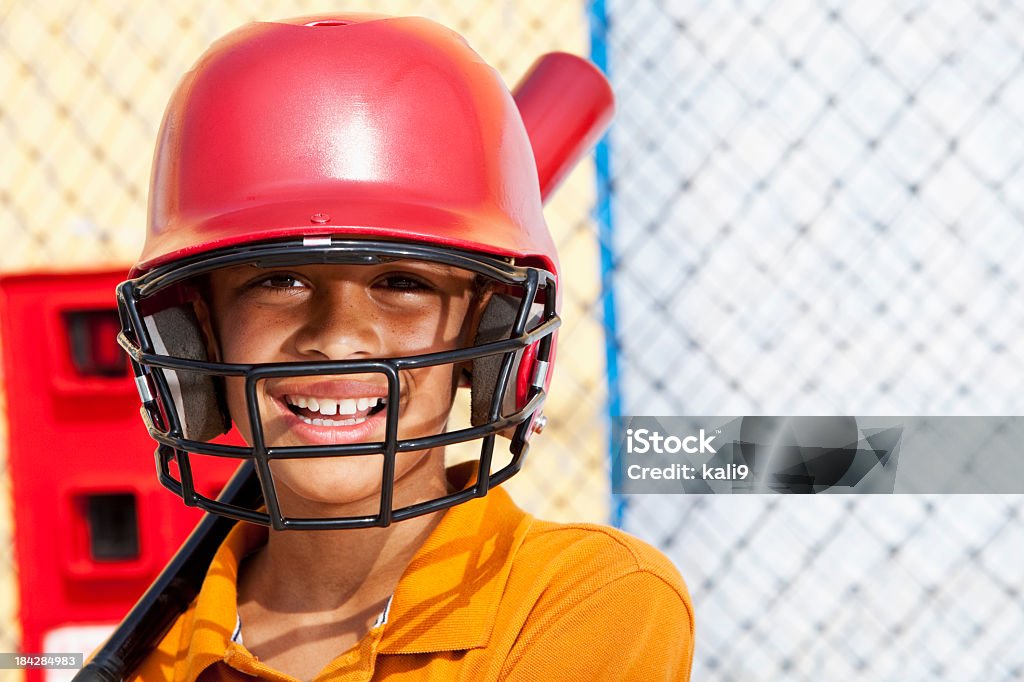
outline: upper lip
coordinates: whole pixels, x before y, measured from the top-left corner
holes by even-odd
[[[348,380],[321,380],[313,382],[281,381],[268,388],[268,393],[272,396],[283,400],[287,396],[304,396],[318,398],[343,399],[370,398],[387,398],[389,393],[387,386],[382,386],[365,382]]]

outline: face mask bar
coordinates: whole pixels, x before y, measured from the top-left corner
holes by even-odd
[[[130,357],[142,401],[142,417],[151,436],[159,443],[155,454],[160,482],[190,505],[228,517],[284,529],[334,529],[378,526],[437,511],[486,495],[490,488],[517,474],[528,451],[533,420],[546,398],[544,387],[554,332],[561,323],[556,312],[556,285],[553,274],[538,268],[517,266],[487,255],[427,245],[382,241],[332,240],[329,244],[319,238],[233,247],[163,266],[118,286],[118,304],[123,328],[117,339]],[[236,364],[187,359],[158,353],[144,319],[143,307],[154,295],[213,270],[243,264],[271,267],[308,264],[374,264],[403,259],[431,261],[464,269],[523,291],[508,338],[443,352],[386,359],[250,364]],[[286,377],[383,373],[388,385],[384,442],[333,445],[266,446],[256,387],[261,380]],[[430,436],[398,440],[400,371],[469,361],[490,356],[501,356],[501,363],[485,423]],[[383,471],[378,514],[357,517],[301,518],[283,516],[277,496],[270,460],[315,457],[345,457],[377,454],[383,456]],[[187,438],[168,380],[167,370],[196,373],[216,378],[244,377],[252,441],[250,448]],[[463,490],[398,509],[392,509],[396,455],[480,439],[479,474],[475,484]],[[226,504],[196,492],[190,454],[252,460],[259,475],[266,511]],[[536,343],[535,371],[524,404],[511,414],[502,415],[502,401],[512,382],[516,353]],[[495,437],[512,428],[511,461],[496,473],[490,473]],[[539,324],[527,330],[534,303],[544,306]],[[171,461],[178,466],[179,480],[171,473]]]

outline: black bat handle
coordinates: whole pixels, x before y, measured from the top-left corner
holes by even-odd
[[[75,675],[74,682],[120,682],[133,671],[160,641],[176,620],[188,607],[199,591],[213,557],[236,521],[225,517],[207,513],[192,532],[157,578],[138,601],[92,660]],[[241,464],[221,493],[219,500],[249,508],[257,506],[262,498],[260,487],[251,460]]]

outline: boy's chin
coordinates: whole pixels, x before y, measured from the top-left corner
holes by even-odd
[[[271,462],[271,467],[283,513],[287,516],[299,516],[299,509],[289,510],[289,502],[294,506],[304,507],[310,504],[320,507],[345,507],[338,515],[353,515],[365,512],[348,509],[353,506],[366,507],[371,514],[378,510],[383,471],[382,458],[378,456],[365,457],[327,458]],[[321,510],[316,515],[323,515]]]
[[[283,515],[292,517],[313,516],[341,516],[374,515],[379,512],[383,473],[383,457],[378,455],[351,457],[331,457],[297,460],[280,460],[270,463]],[[399,483],[411,483],[407,475],[424,456],[420,453],[409,453],[398,457],[400,465],[396,467],[396,478]],[[412,502],[393,500],[394,508],[425,500],[416,499]],[[403,497],[411,493],[416,496],[413,490],[403,490]],[[396,488],[407,489],[411,486],[396,484]]]

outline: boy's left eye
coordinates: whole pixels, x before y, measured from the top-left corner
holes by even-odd
[[[404,291],[428,290],[432,288],[429,284],[418,278],[410,275],[402,274],[392,274],[384,277],[377,281],[377,285],[390,289]]]
[[[287,290],[300,288],[305,286],[304,282],[297,277],[292,275],[282,273],[280,274],[272,274],[255,281],[254,286],[274,290]]]

